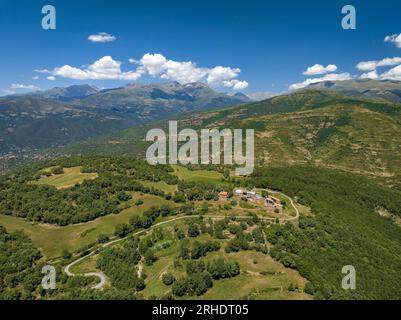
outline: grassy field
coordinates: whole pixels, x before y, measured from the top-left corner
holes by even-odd
[[[237,261],[240,265],[241,273],[238,277],[216,281],[213,287],[200,299],[239,299],[249,295],[256,299],[262,294],[264,299],[275,299],[278,293],[281,299],[311,299],[310,295],[300,292],[288,292],[288,287],[291,283],[298,284],[300,288],[304,287],[306,280],[301,277],[297,271],[285,267],[274,260],[268,255],[252,251],[244,251],[230,254],[220,251],[220,252],[209,254],[206,259],[213,259],[221,257],[228,259]]]
[[[217,184],[222,183],[223,175],[220,173],[215,171],[201,170],[190,170],[184,167],[176,165],[173,165],[174,171],[174,173],[179,179],[187,181],[200,182],[213,183]]]
[[[178,190],[176,185],[170,185],[163,181],[154,182],[148,181],[137,181],[139,182],[145,186],[148,187],[153,187],[159,190],[161,190],[167,193],[173,193]]]
[[[88,273],[96,271],[98,271],[96,268],[96,264],[97,256],[92,256],[83,260],[79,263],[75,265],[73,265],[70,269],[71,272],[75,274],[81,274]]]
[[[297,285],[302,289],[307,281],[301,277],[297,271],[286,268],[281,264],[275,261],[268,255],[252,251],[243,251],[236,253],[226,254],[222,248],[219,252],[209,253],[205,259],[210,260],[222,257],[226,259],[237,261],[240,265],[241,271],[241,275],[234,278],[215,281],[213,287],[200,297],[189,297],[192,299],[238,299],[248,297],[254,299],[311,299],[310,296],[302,292],[292,292],[288,291],[288,286],[293,283]],[[173,241],[172,245],[165,249],[156,252],[158,259],[152,266],[145,266],[144,270],[147,276],[146,280],[146,288],[141,293],[148,298],[154,296],[161,296],[169,292],[170,288],[162,283],[161,278],[162,274],[166,272],[171,272],[177,279],[185,275],[184,266],[174,267],[174,260],[178,255],[178,243],[173,236],[174,224],[163,226],[165,237],[162,241]],[[203,241],[213,239],[208,235],[204,234],[196,238],[189,240],[194,241]],[[181,221],[176,223],[182,226],[185,222]]]
[[[57,175],[45,176],[32,183],[43,185],[42,184],[54,186],[58,189],[67,188],[71,187],[78,183],[79,184],[85,180],[89,180],[94,179],[98,177],[97,173],[81,173],[81,167],[73,167],[69,168],[64,168],[64,173]]]
[[[97,240],[98,236],[101,234],[113,235],[116,224],[127,223],[132,216],[142,213],[150,207],[168,203],[168,201],[156,196],[145,194],[141,196],[138,194],[133,193],[133,199],[128,203],[133,203],[140,197],[145,203],[140,206],[133,206],[124,210],[118,214],[105,216],[89,222],[61,227],[42,224],[36,224],[17,217],[11,216],[0,215],[0,225],[3,225],[8,231],[22,230],[31,238],[37,247],[41,249],[42,253],[48,258],[58,257],[64,249],[71,251],[76,250]]]
[[[222,250],[216,253],[208,254],[207,259],[213,259],[221,257],[237,261],[240,265],[242,274],[234,278],[215,281],[213,287],[205,294],[199,297],[191,297],[191,299],[213,300],[214,299],[239,299],[249,295],[254,299],[311,299],[310,296],[302,292],[288,292],[288,286],[292,283],[297,283],[301,289],[305,285],[306,281],[294,270],[286,268],[267,255],[253,251],[249,251],[227,254]],[[147,287],[142,293],[145,297],[158,296],[168,293],[171,290],[161,282],[161,275],[165,272],[171,272],[178,278],[184,274],[183,268],[174,268],[173,264],[174,258],[178,255],[177,250],[177,244],[157,253],[158,259],[154,265],[145,267],[145,271],[147,275],[146,283]],[[258,264],[253,264],[255,259]],[[266,274],[261,274],[261,272],[266,272]]]

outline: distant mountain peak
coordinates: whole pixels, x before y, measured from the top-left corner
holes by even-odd
[[[379,99],[397,103],[401,103],[401,81],[391,80],[362,79],[350,79],[352,80],[338,81],[326,81],[312,84],[305,88],[307,89],[318,90],[330,90],[348,96],[356,96],[374,99]]]
[[[99,92],[101,90],[95,86],[87,84],[81,85],[73,85],[66,87],[55,87],[51,89],[38,93],[39,96],[50,99],[63,101],[68,102],[66,101],[71,101],[77,99],[81,99],[88,96]]]

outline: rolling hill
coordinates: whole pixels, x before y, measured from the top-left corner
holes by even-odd
[[[182,117],[179,122],[180,128],[255,128],[256,144],[255,149],[258,165],[278,166],[311,163],[317,165],[388,178],[395,178],[398,174],[401,165],[399,145],[401,144],[401,106],[386,101],[344,96],[335,92],[315,90],[306,90],[288,95],[276,97],[263,101],[215,111],[199,113]],[[62,151],[68,154],[102,153],[107,154],[137,154],[143,152],[147,145],[143,140],[147,131],[153,127],[166,128],[167,121],[136,128],[80,144],[69,146]]]

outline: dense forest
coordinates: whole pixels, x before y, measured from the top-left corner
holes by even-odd
[[[0,300],[10,300],[29,299],[33,298],[33,293],[41,282],[42,277],[38,262],[41,257],[40,252],[33,245],[31,240],[21,232],[8,233],[4,227],[0,226]]]
[[[401,281],[401,229],[390,220],[379,216],[377,210],[384,208],[394,215],[401,216],[401,193],[373,182],[366,178],[333,170],[303,166],[295,167],[258,169],[251,181],[259,187],[270,187],[284,192],[312,208],[312,216],[301,216],[299,229],[291,225],[276,225],[266,230],[270,242],[274,244],[270,254],[287,266],[297,269],[303,276],[309,280],[308,291],[318,299],[401,299],[399,285]],[[341,289],[342,269],[346,265],[353,265],[356,270],[356,290],[345,290]]]

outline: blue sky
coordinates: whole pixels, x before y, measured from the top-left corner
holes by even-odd
[[[319,1],[315,0],[295,1],[190,0],[162,1],[124,1],[54,0],[44,1],[0,0],[0,94],[24,91],[24,87],[45,89],[56,86],[88,83],[103,87],[117,87],[131,82],[146,83],[173,80],[188,82],[192,80],[204,81],[220,91],[267,92],[282,92],[288,90],[289,86],[309,79],[358,77],[362,74],[371,77],[401,79],[401,59],[385,60],[381,59],[401,57],[401,20],[401,2],[393,0],[367,1]],[[57,30],[43,30],[41,26],[41,7],[46,4],[53,4],[57,11]],[[343,30],[341,26],[341,7],[347,4],[353,4],[357,11],[357,30]],[[114,37],[114,41],[104,42],[91,42],[87,37],[104,32]],[[306,75],[302,74],[307,68],[316,64],[322,65],[314,68]],[[371,61],[358,69],[357,64],[364,61]],[[395,35],[386,42],[385,37]]]

